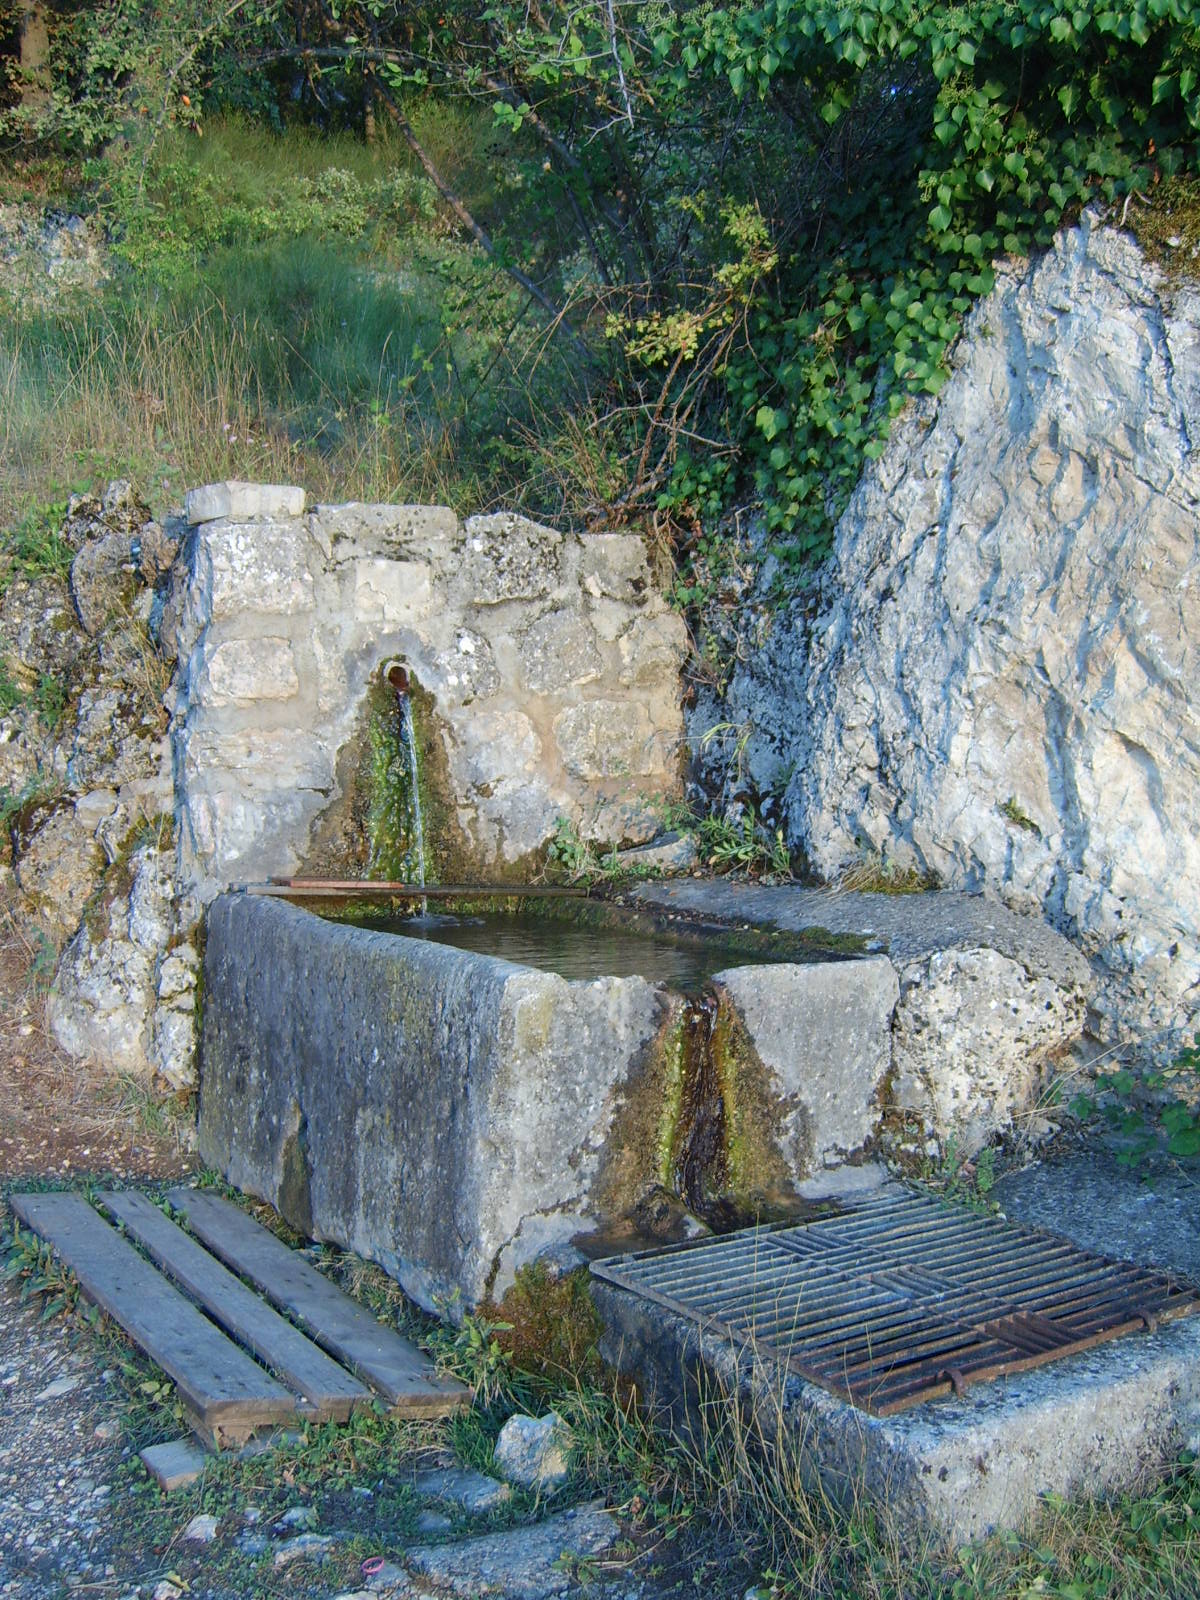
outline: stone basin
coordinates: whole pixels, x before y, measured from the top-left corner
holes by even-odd
[[[229,894],[210,907],[206,948],[199,1129],[202,1156],[237,1186],[272,1202],[299,1231],[349,1247],[385,1266],[420,1305],[453,1313],[502,1297],[522,1265],[631,1214],[647,1196],[671,1187],[689,1136],[694,1001],[670,986],[639,975],[578,980],[447,945],[327,921],[297,906],[251,894]],[[747,954],[712,975],[706,1092],[716,1100],[720,1148],[710,1153],[713,1193],[745,1215],[793,1200],[834,1169],[868,1159],[895,1108],[897,1028],[905,1019],[902,989],[920,987],[919,956],[900,939],[900,966],[886,952],[888,941],[822,932],[826,960],[763,960],[764,945],[745,933]],[[1082,1018],[1082,998],[1030,939],[1020,962],[1007,955],[1027,993],[1025,1010],[1001,989],[990,994],[994,1033],[1026,1075]],[[1010,915],[997,907],[990,920],[1011,936]],[[921,1059],[928,1070],[937,1042],[926,1038]],[[923,980],[944,998],[947,976]],[[978,974],[971,968],[968,986],[978,1002]],[[948,1061],[958,1042],[948,1026]]]

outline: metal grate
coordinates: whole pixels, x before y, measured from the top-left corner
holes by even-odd
[[[594,1262],[592,1273],[760,1351],[876,1416],[884,1416],[987,1379],[1019,1371],[1200,1309],[1200,1290],[1161,1273],[1090,1254],[1053,1235],[963,1210],[922,1194],[878,1199],[841,1214],[783,1228],[755,1228],[686,1244]]]

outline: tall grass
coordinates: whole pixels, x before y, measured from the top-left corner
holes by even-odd
[[[536,498],[539,480],[527,462],[535,417],[569,412],[575,382],[519,290],[449,226],[427,184],[405,166],[406,152],[303,132],[279,136],[234,120],[198,139],[172,133],[143,179],[133,163],[106,172],[101,204],[113,238],[114,275],[102,289],[41,310],[0,298],[0,524],[106,476],[128,476],[161,509],[190,484],[228,476],[301,482],[318,497],[440,501],[471,510]],[[470,119],[430,110],[428,136],[450,153],[460,132],[457,168],[464,182],[481,185],[489,132]]]

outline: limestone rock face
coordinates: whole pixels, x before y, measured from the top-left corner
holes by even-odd
[[[85,920],[65,950],[48,1004],[48,1017],[57,1041],[73,1056],[99,1060],[111,1068],[143,1076],[162,1064],[155,1049],[152,1015],[158,995],[159,975],[172,925],[173,855],[150,844],[133,852],[127,885],[119,888]],[[174,1075],[166,1073],[178,1087],[191,1081],[190,1039],[184,1061],[175,1063]]]
[[[281,489],[219,484],[187,497],[193,527],[185,562],[164,607],[163,632],[180,659],[173,732],[181,820],[180,866],[183,883],[205,902],[229,884],[310,866],[364,870],[337,855],[352,830],[336,820],[354,809],[352,754],[381,665],[397,659],[416,687],[426,770],[439,778],[443,811],[430,835],[436,847],[453,834],[459,871],[487,878],[519,875],[565,814],[586,836],[617,844],[646,842],[657,826],[645,798],[677,791],[682,733],[678,675],[687,648],[684,627],[653,589],[643,546],[636,537],[565,535],[508,513],[459,521],[446,507],[318,506],[308,515]]]
[[[1001,268],[995,292],[973,313],[942,396],[913,409],[865,475],[841,523],[818,601],[778,620],[759,649],[737,671],[725,706],[697,711],[693,733],[720,717],[753,729],[743,755],[756,785],[779,796],[789,838],[829,878],[870,850],[922,869],[949,886],[992,891],[1015,909],[1040,910],[1088,954],[1099,977],[1093,1026],[1108,1041],[1133,1032],[1168,1053],[1197,1022],[1200,978],[1200,394],[1200,292],[1167,286],[1129,237],[1085,218],[1036,263]]]

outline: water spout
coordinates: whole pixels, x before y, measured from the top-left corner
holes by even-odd
[[[410,674],[404,663],[393,658],[381,664],[378,681],[383,692],[383,703],[376,702],[371,729],[373,771],[370,825],[372,847],[368,871],[388,877],[403,876],[407,881],[425,889],[425,843],[419,779],[419,761],[413,713]],[[421,915],[427,912],[427,899],[421,895]]]

